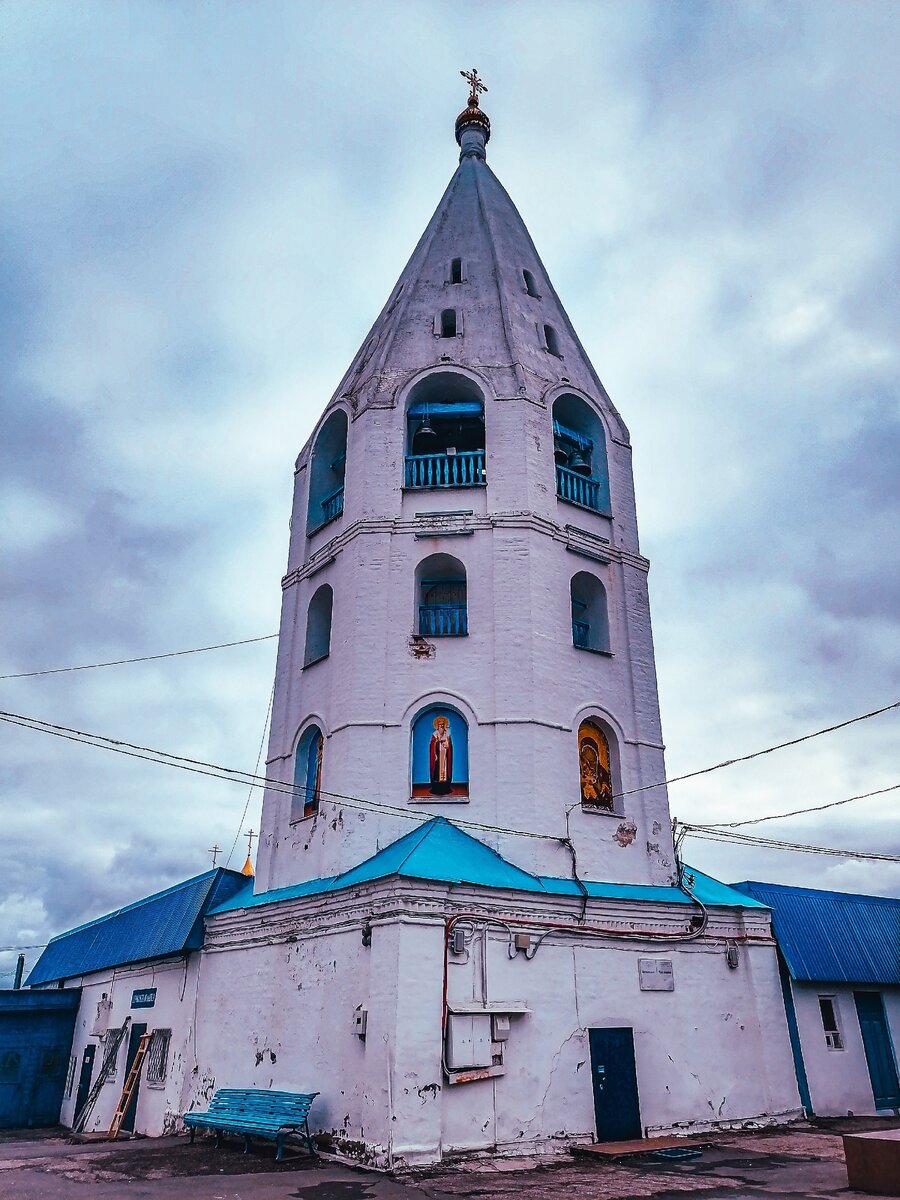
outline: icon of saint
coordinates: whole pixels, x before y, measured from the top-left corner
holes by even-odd
[[[446,795],[452,791],[452,776],[453,748],[448,719],[444,716],[440,715],[434,718],[433,726],[434,730],[430,742],[429,752],[430,774],[430,793],[434,795]]]
[[[580,740],[579,755],[581,798],[584,805],[612,809],[612,795],[611,778],[608,766],[604,759],[603,749],[593,735],[593,730],[583,732]]]

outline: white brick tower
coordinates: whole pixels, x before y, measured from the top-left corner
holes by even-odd
[[[479,105],[480,82],[473,72],[470,102],[455,124],[460,164],[399,281],[297,460],[288,569],[285,578],[267,774],[299,789],[266,791],[256,889],[268,890],[342,872],[435,815],[518,833],[472,831],[521,867],[542,875],[569,876],[636,884],[671,883],[674,861],[666,792],[665,775],[647,587],[648,562],[639,552],[628,432],[579,342],[517,210],[485,160],[491,124]]]

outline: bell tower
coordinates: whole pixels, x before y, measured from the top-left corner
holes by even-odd
[[[346,871],[436,814],[457,822],[519,866],[536,874],[640,884],[670,883],[674,869],[647,587],[648,562],[639,551],[628,431],[586,355],[516,208],[485,160],[491,125],[479,102],[484,85],[473,70],[467,106],[455,121],[460,163],[399,280],[297,459],[290,545],[283,600],[267,773],[280,783],[265,794],[256,886],[260,892]]]

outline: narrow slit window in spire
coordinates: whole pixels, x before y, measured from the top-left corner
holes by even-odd
[[[526,293],[530,296],[536,298],[540,298],[540,293],[537,288],[536,282],[532,272],[524,268],[522,272]]]
[[[442,310],[440,317],[440,334],[441,338],[455,338],[457,335],[457,311],[451,308]]]

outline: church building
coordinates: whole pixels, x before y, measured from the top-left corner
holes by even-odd
[[[130,1009],[151,988],[169,1034],[151,1103],[138,1095],[135,1130],[160,1134],[222,1086],[318,1092],[309,1123],[336,1148],[383,1167],[436,1162],[449,1152],[551,1150],[568,1144],[789,1120],[800,1111],[768,907],[677,862],[668,807],[645,559],[639,548],[628,430],[583,349],[518,212],[486,161],[491,123],[479,104],[483,85],[473,71],[468,105],[455,122],[460,163],[399,280],[297,459],[256,879],[221,873],[188,891],[201,939],[167,942],[161,954],[108,952],[102,966],[81,958],[71,932],[53,941],[28,982],[83,987],[63,1120],[74,1122],[85,1052],[133,1017],[153,1030],[154,1008]],[[117,1043],[119,1087],[102,1085],[86,1126],[108,1125],[127,1065],[125,1036]],[[115,944],[115,913],[104,935]]]

